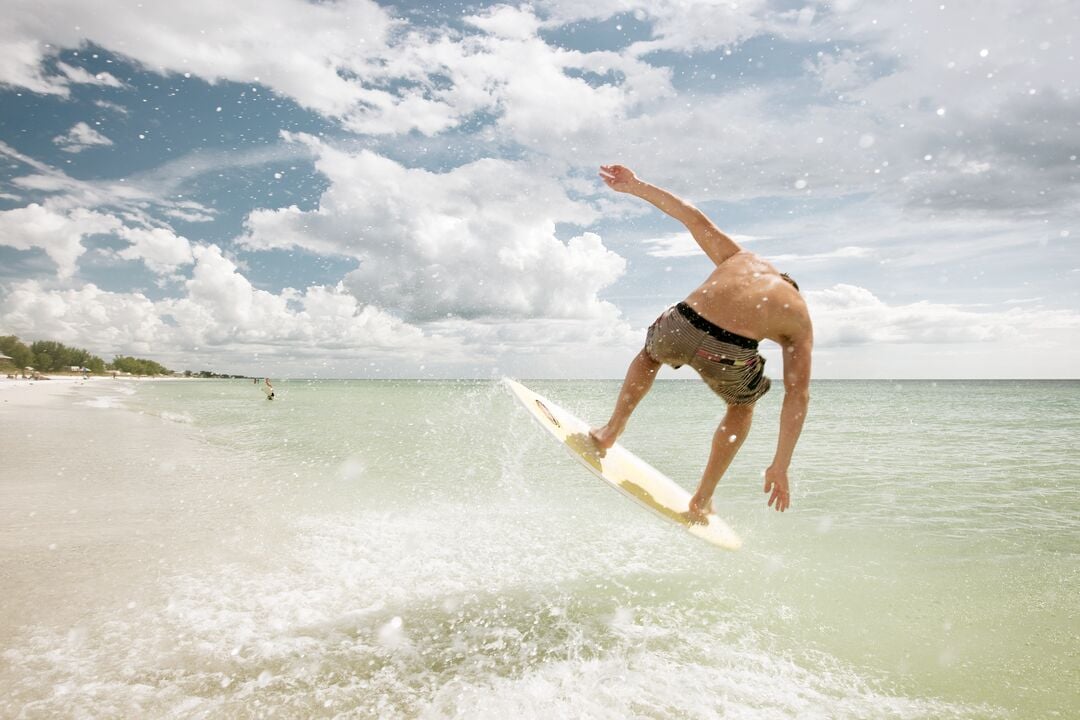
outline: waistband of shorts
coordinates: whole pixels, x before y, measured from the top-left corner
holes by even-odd
[[[674,307],[694,327],[708,334],[717,340],[751,350],[756,350],[758,346],[758,341],[728,331],[714,324],[701,316],[685,302],[680,302]]]

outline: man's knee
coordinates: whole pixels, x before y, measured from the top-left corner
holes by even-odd
[[[727,411],[725,417],[725,424],[743,425],[747,425],[751,422],[754,409],[754,404],[747,404],[743,405],[737,404],[728,404]]]

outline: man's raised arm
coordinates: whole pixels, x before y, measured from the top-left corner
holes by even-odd
[[[671,193],[663,189],[638,179],[630,169],[620,165],[601,166],[600,176],[606,184],[614,190],[634,195],[647,201],[685,225],[704,252],[718,265],[742,250],[738,244],[715,226],[709,218],[697,208]]]

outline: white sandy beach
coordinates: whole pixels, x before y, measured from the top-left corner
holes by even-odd
[[[29,627],[56,629],[74,628],[91,607],[133,607],[154,588],[153,580],[163,566],[206,551],[206,524],[225,523],[223,494],[229,487],[214,480],[239,460],[200,440],[189,426],[123,408],[123,401],[133,393],[132,385],[155,380],[61,377],[45,380],[0,379],[0,581],[5,589],[0,598],[0,645],[9,646],[9,640]],[[193,507],[190,489],[204,484],[205,504]]]

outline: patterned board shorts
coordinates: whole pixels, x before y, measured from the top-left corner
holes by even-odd
[[[663,312],[648,330],[645,346],[646,352],[656,361],[677,368],[687,364],[694,369],[712,390],[728,403],[735,405],[753,404],[771,388],[771,381],[764,373],[765,359],[757,353],[757,341],[727,331],[704,319],[685,303],[680,303]]]

